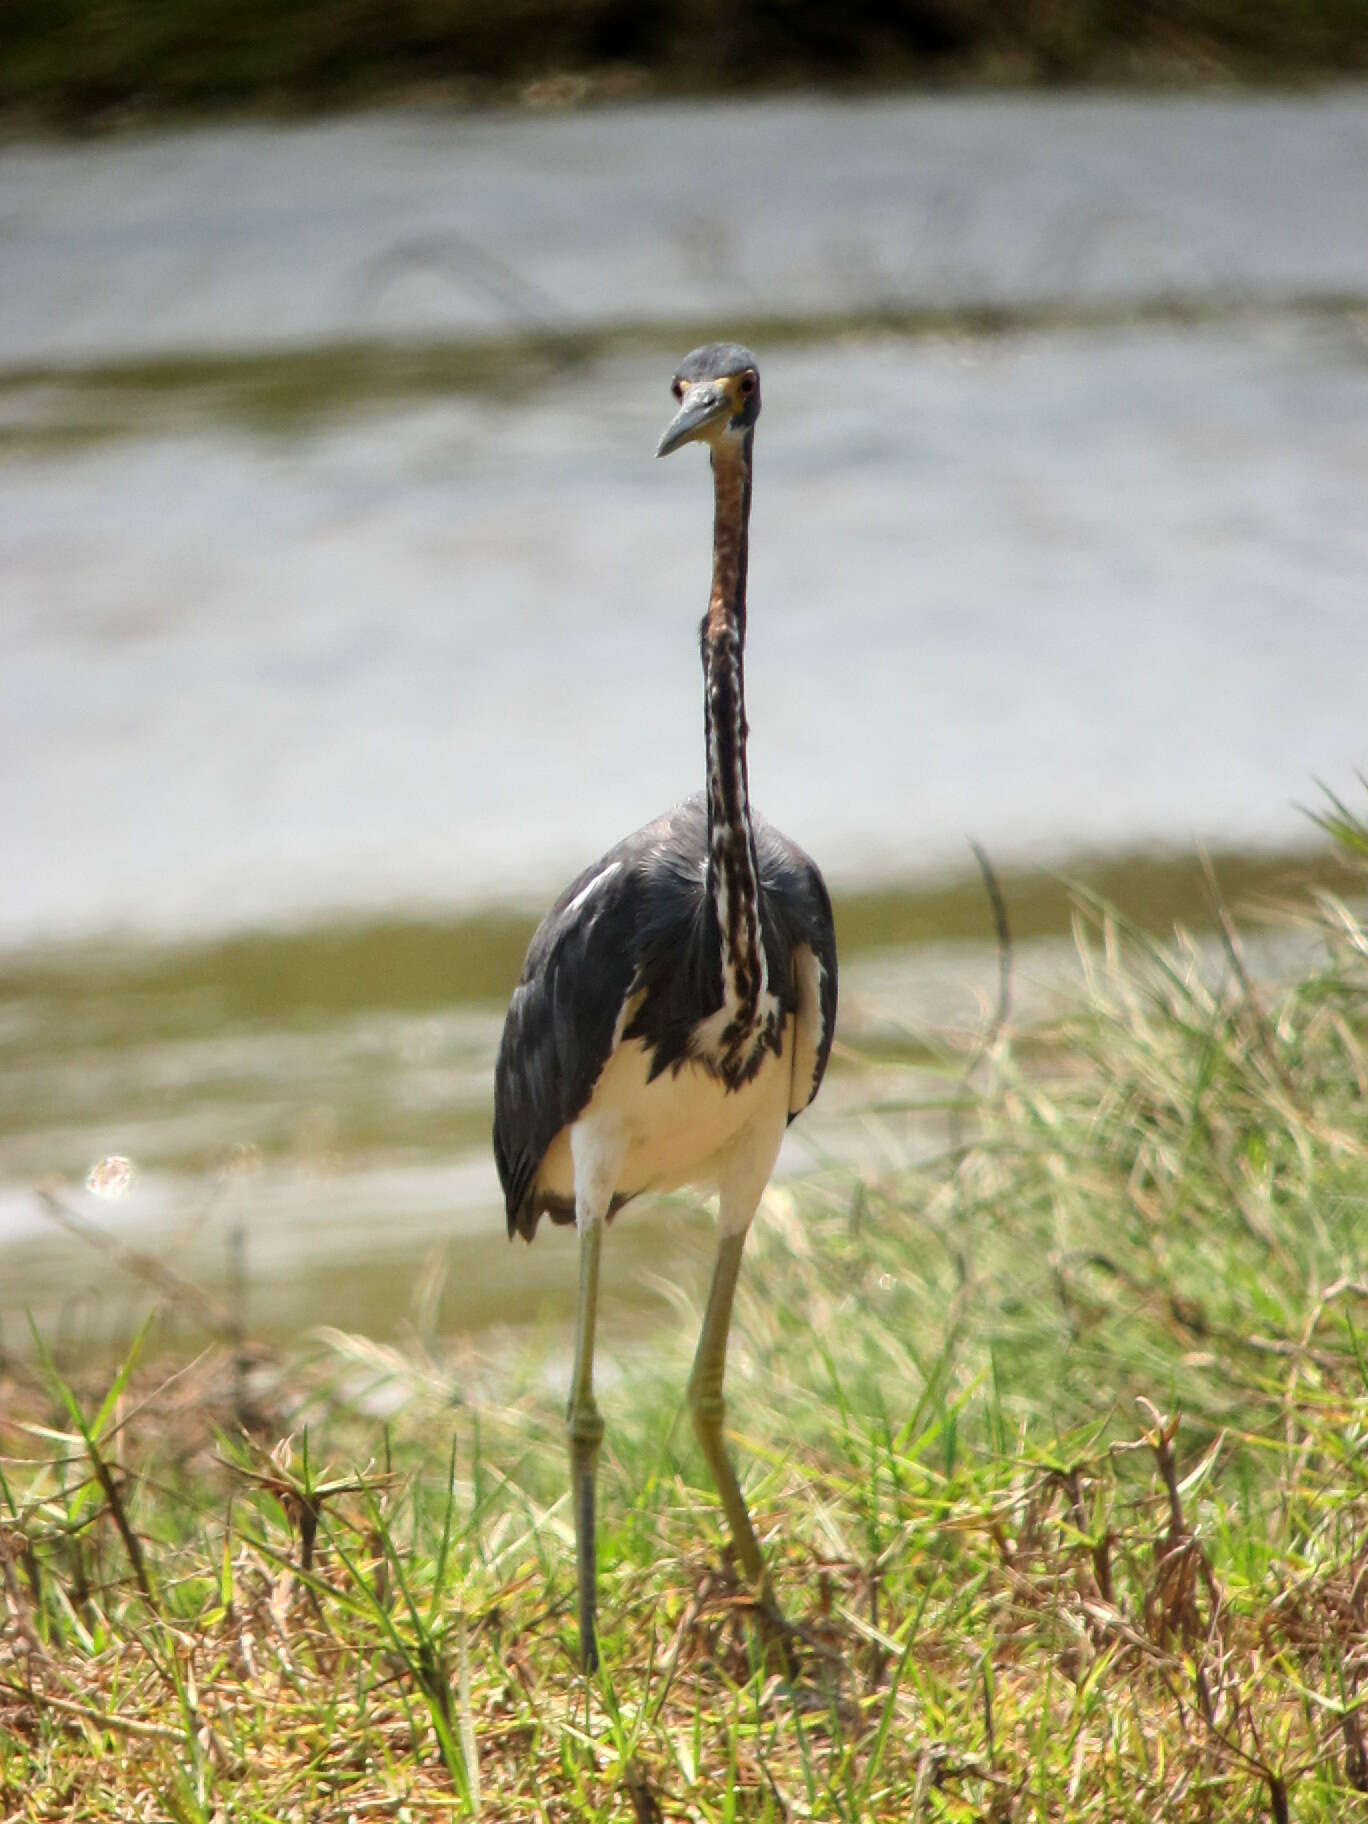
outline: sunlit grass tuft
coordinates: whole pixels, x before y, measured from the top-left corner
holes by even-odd
[[[0,1562],[8,1616],[0,1646],[0,1789],[10,1817],[91,1819],[319,1818],[1005,1820],[1345,1819],[1368,1806],[1368,1753],[1360,1710],[1368,1652],[1368,1180],[1367,937],[1348,903],[1321,894],[1294,912],[1318,954],[1301,979],[1279,990],[1252,985],[1227,914],[1223,959],[1178,937],[1160,946],[1095,905],[1079,911],[1087,991],[1050,1029],[999,1037],[961,1098],[958,1059],[946,1067],[960,1141],[933,1163],[859,1175],[834,1167],[770,1195],[742,1284],[729,1383],[730,1419],[753,1510],[802,1645],[803,1677],[788,1686],[765,1670],[681,1406],[694,1325],[682,1311],[602,1395],[608,1430],[600,1479],[603,1672],[589,1685],[573,1665],[573,1553],[558,1395],[531,1346],[508,1360],[435,1359],[332,1334],[277,1371],[256,1402],[257,1437],[235,1428],[233,1359],[217,1351],[161,1380],[136,1363],[91,1388],[44,1357],[13,1372],[0,1495]]]

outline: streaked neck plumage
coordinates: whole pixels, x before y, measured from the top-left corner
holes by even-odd
[[[752,431],[746,430],[739,438],[723,437],[712,448],[715,496],[714,569],[708,609],[700,630],[705,689],[708,838],[708,889],[720,931],[724,1004],[729,1016],[721,1044],[724,1052],[743,1045],[756,1025],[761,995],[767,988],[760,934],[758,868],[748,795],[744,674],[748,522],[750,509]]]

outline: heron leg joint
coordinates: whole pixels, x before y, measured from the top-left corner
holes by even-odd
[[[692,1422],[696,1433],[701,1440],[706,1437],[718,1438],[722,1434],[725,1422],[726,1406],[720,1383],[720,1376],[715,1373],[700,1374],[696,1372],[689,1382],[688,1395]]]
[[[592,1462],[596,1457],[605,1431],[604,1421],[591,1392],[572,1399],[567,1413],[566,1428],[572,1452]]]

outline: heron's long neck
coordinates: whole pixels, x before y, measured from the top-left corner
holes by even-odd
[[[742,1030],[753,1019],[765,978],[760,942],[758,870],[748,795],[744,669],[748,521],[751,495],[751,437],[748,432],[739,449],[715,448],[712,458],[715,492],[714,571],[708,610],[700,629],[704,677],[709,851],[708,884],[721,935],[724,994]]]

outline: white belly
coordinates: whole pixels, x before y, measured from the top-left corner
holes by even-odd
[[[688,1182],[710,1190],[740,1145],[756,1158],[762,1177],[768,1175],[787,1122],[793,1056],[791,1022],[781,1055],[768,1054],[756,1077],[735,1091],[726,1091],[720,1080],[695,1063],[684,1063],[677,1072],[668,1070],[648,1082],[649,1051],[640,1041],[621,1042],[612,1054],[575,1126],[599,1128],[621,1160],[614,1174],[614,1191],[620,1195],[673,1188]],[[553,1140],[538,1174],[539,1187],[565,1198],[573,1197],[575,1184],[568,1127]]]

